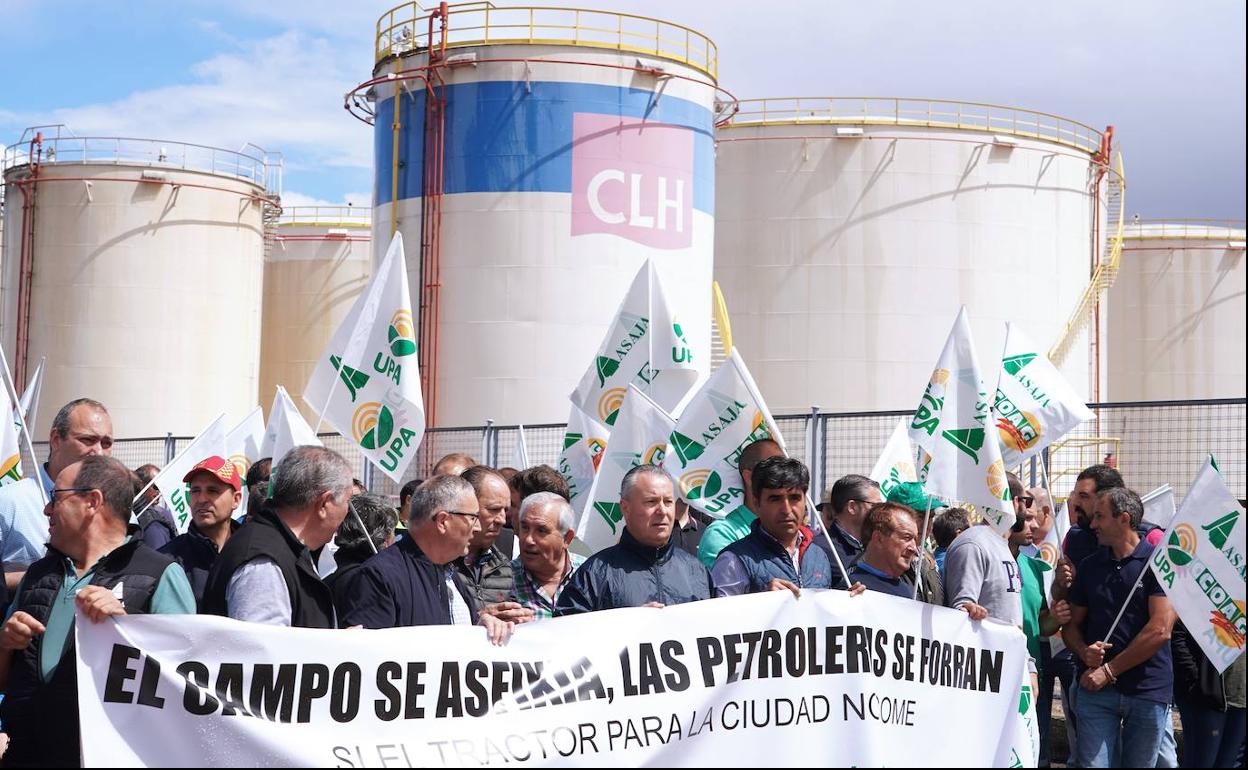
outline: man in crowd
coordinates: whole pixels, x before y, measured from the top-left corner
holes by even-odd
[[[496,543],[506,521],[506,515],[510,500],[510,490],[503,477],[494,470],[485,466],[473,466],[459,475],[472,486],[478,503],[480,526],[474,531],[469,544],[468,553],[453,563],[473,596],[478,607],[501,602],[507,599],[513,586],[510,542],[506,553],[501,552]]]
[[[833,572],[826,552],[813,546],[814,532],[805,524],[810,473],[799,460],[777,455],[755,465],[751,477],[751,497],[757,504],[757,515],[747,536],[725,547],[710,568],[716,596],[730,596],[773,590],[790,590],[797,594],[801,588],[827,589],[833,586]]]
[[[554,616],[556,605],[571,576],[586,561],[585,557],[572,553],[569,547],[575,535],[575,513],[568,501],[552,492],[537,492],[523,500],[519,514],[519,533],[520,555],[512,564],[514,583],[510,601],[518,604],[528,611],[530,619],[547,619]]]
[[[348,505],[348,514],[338,529],[333,542],[339,547],[335,553],[336,570],[323,579],[333,593],[335,610],[339,616],[344,615],[346,594],[359,568],[368,558],[393,544],[398,518],[397,510],[386,503],[378,496],[369,494],[353,495]]]
[[[246,475],[245,481],[248,497],[248,511],[253,514],[259,512],[268,498],[271,478],[272,458],[262,458],[251,465]]]
[[[242,502],[242,483],[237,467],[231,462],[219,456],[212,456],[195,465],[182,480],[189,485],[188,494],[191,510],[191,519],[187,532],[173,539],[160,551],[175,559],[185,571],[194,592],[197,605],[202,605],[209,572],[229,538],[238,526],[232,516]]]
[[[749,533],[751,525],[756,518],[755,513],[757,502],[752,499],[752,486],[751,479],[754,467],[770,457],[785,456],[777,441],[770,439],[762,439],[748,445],[739,455],[737,465],[742,477],[745,502],[732,511],[724,518],[711,523],[705,530],[699,544],[697,558],[709,569],[725,546],[744,538]]]
[[[494,644],[502,644],[509,638],[513,624],[487,614],[479,615],[479,608],[471,590],[455,569],[454,562],[467,554],[471,540],[480,528],[478,500],[471,484],[458,475],[440,475],[427,480],[413,495],[407,537],[365,561],[358,571],[346,594],[343,625],[375,629],[427,625],[483,625]]]
[[[696,557],[705,528],[686,501],[677,497],[675,501],[675,520],[673,530],[673,543],[679,548]]]
[[[971,526],[969,512],[962,508],[947,508],[934,518],[933,535],[937,546],[934,556],[943,585],[944,583],[944,566],[948,548],[960,534]]]
[[[470,455],[460,452],[454,452],[444,456],[434,465],[432,475],[452,475],[456,476],[460,475],[467,469],[477,465],[477,463]]]
[[[948,606],[963,610],[975,621],[990,617],[1023,628],[1021,593],[1022,587],[1018,566],[1008,544],[1007,539],[985,522],[967,530],[954,540],[946,555],[946,599]],[[1014,498],[1015,524],[1009,535],[1023,540],[1030,537],[1034,516],[1017,498],[1023,494],[1022,482],[1012,473],[1007,473],[1011,493]]]
[[[195,602],[184,573],[170,558],[147,547],[128,526],[135,489],[131,471],[114,458],[90,455],[59,470],[46,512],[49,523],[48,554],[30,566],[23,579],[0,635],[0,686],[5,692],[0,718],[11,741],[4,759],[6,766],[79,766],[80,741],[74,625],[76,605],[93,622],[128,613],[194,614]]]
[[[151,548],[159,550],[177,536],[177,529],[172,514],[160,499],[161,495],[159,488],[151,483],[161,469],[153,464],[144,464],[135,469],[139,488],[144,490],[141,496],[135,498],[132,509],[137,518],[137,523],[145,543]]]
[[[571,491],[565,478],[554,468],[548,465],[538,465],[520,471],[508,481],[512,503],[508,510],[508,526],[514,535],[519,532],[518,512],[521,502],[530,495],[540,492],[549,492],[558,495],[571,502]]]
[[[848,587],[848,583],[841,571],[838,563],[849,569],[854,560],[863,552],[862,525],[871,507],[886,501],[878,483],[865,476],[851,473],[839,479],[833,485],[826,500],[819,507],[827,537],[818,537],[817,544],[827,553],[834,570],[833,585],[838,588]],[[831,551],[835,548],[835,557]]]
[[[672,544],[672,529],[675,516],[673,482],[659,466],[644,464],[631,469],[622,480],[620,505],[625,525],[619,543],[596,553],[574,572],[556,603],[556,616],[624,607],[660,607],[711,598],[714,590],[708,572],[697,559]]]
[[[887,501],[901,504],[918,512],[921,520],[927,522],[927,531],[920,534],[920,550],[911,571],[902,576],[902,581],[913,587],[917,576],[921,577],[918,598],[925,603],[944,606],[943,583],[933,556],[927,551],[925,545],[930,535],[932,517],[938,514],[938,509],[941,505],[940,501],[927,495],[922,485],[917,482],[900,482],[891,486],[886,495]]]
[[[400,523],[405,523],[410,517],[410,508],[411,500],[417,488],[423,483],[423,479],[414,479],[405,483],[400,491],[398,515]]]
[[[323,447],[299,446],[289,451],[273,470],[272,495],[259,510],[250,512],[246,523],[229,539],[209,574],[203,601],[204,613],[226,615],[234,619],[283,626],[318,628],[336,628],[332,593],[320,578],[311,554],[331,540],[347,514],[352,491],[351,468],[339,454]]]
[[[45,497],[53,486],[53,482],[65,468],[88,456],[110,454],[113,441],[113,431],[110,417],[104,405],[91,399],[79,398],[68,403],[59,410],[50,428],[48,461],[36,469],[37,474],[0,488],[0,556],[5,572],[5,583],[10,593],[15,590],[27,566],[43,557],[48,536],[48,521],[44,515]]]
[[[880,502],[871,506],[859,523],[858,530],[863,543],[863,550],[850,569],[850,579],[865,586],[867,590],[876,591],[907,599],[914,599],[913,585],[904,583],[902,577],[911,571],[914,560],[919,556],[920,544],[919,536],[920,516],[913,508],[892,502]]]
[[[1109,487],[1097,495],[1089,526],[1101,547],[1079,563],[1069,595],[1073,618],[1063,629],[1063,639],[1080,665],[1074,705],[1078,723],[1076,756],[1081,767],[1153,767],[1159,755],[1170,712],[1173,684],[1170,636],[1176,618],[1169,600],[1148,565],[1154,546],[1141,539],[1137,530],[1143,517],[1143,505],[1138,495],[1124,487]]]

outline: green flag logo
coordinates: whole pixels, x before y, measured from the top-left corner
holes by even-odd
[[[705,446],[698,442],[674,430],[670,438],[670,442],[682,464],[682,468],[687,467],[688,463],[700,457],[705,452]]]
[[[377,402],[365,402],[354,413],[352,423],[353,434],[358,443],[365,449],[374,450],[384,446],[390,441],[395,428],[393,415],[388,407]]]
[[[417,346],[414,337],[414,330],[411,313],[403,308],[395,312],[390,321],[387,333],[390,350],[395,358],[407,356],[416,352]]]
[[[1239,515],[1235,510],[1226,514],[1208,525],[1203,525],[1202,529],[1206,532],[1210,542],[1217,550],[1222,550],[1229,538],[1230,534],[1236,523]]]
[[[620,365],[619,361],[613,359],[608,357],[598,356],[595,363],[596,372],[600,382],[600,387],[605,386],[606,381],[618,371]]]
[[[708,499],[719,493],[723,486],[722,480],[717,473],[704,469],[697,469],[683,474],[678,481],[680,492],[685,499],[691,502],[701,499]]]
[[[970,429],[957,429],[942,431],[943,437],[974,460],[977,465],[979,461],[977,453],[983,446],[985,438],[985,431],[981,428],[974,428]]]
[[[563,450],[566,451],[583,439],[583,434],[575,432],[567,432],[564,437],[563,446]]]
[[[1167,553],[1175,566],[1182,567],[1190,563],[1195,557],[1198,545],[1198,535],[1193,527],[1185,522],[1176,526],[1169,537],[1167,544]]]
[[[341,357],[330,355],[330,361],[333,368],[339,372],[340,377],[350,392],[352,403],[356,400],[358,392],[366,385],[370,378],[368,374],[342,364]]]
[[[1027,353],[1018,355],[1005,357],[1003,360],[1003,367],[1010,375],[1016,375],[1039,355],[1035,353]]]
[[[617,525],[622,519],[622,512],[619,503],[608,503],[594,502],[594,508],[603,518],[611,528],[613,534],[617,533]]]

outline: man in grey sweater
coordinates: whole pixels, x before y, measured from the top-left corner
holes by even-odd
[[[963,610],[975,621],[990,617],[1023,628],[1022,577],[1008,543],[1008,537],[997,533],[990,525],[972,526],[960,534],[949,548],[945,558],[945,599],[948,606]],[[1021,481],[1012,474],[1007,474],[1016,512],[1016,531],[1026,528],[1035,515],[1018,500],[1025,493]]]

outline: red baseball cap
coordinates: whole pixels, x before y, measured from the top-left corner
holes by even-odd
[[[207,458],[198,463],[183,477],[183,482],[188,483],[195,474],[202,472],[208,472],[230,486],[236,491],[241,491],[241,479],[236,465],[222,457],[214,455]]]

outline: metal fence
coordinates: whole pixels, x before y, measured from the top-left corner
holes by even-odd
[[[1066,497],[1079,470],[1112,454],[1129,485],[1142,493],[1169,482],[1181,498],[1208,453],[1215,454],[1230,490],[1240,499],[1248,498],[1246,464],[1248,453],[1246,398],[1187,401],[1108,403],[1090,405],[1097,418],[1082,425],[1045,453],[1052,486],[1059,497]],[[804,459],[812,470],[812,487],[821,492],[843,474],[869,472],[899,419],[911,417],[911,410],[844,413],[809,413],[774,417],[790,455]],[[430,429],[403,481],[427,477],[438,459],[452,452],[463,452],[482,462],[499,467],[517,465],[518,425]],[[172,459],[191,437],[123,439],[114,444],[113,455],[132,468],[147,463],[162,465]],[[369,465],[355,443],[337,434],[321,434],[324,444],[344,455],[370,490],[385,495],[397,495],[400,486]],[[557,465],[565,430],[564,424],[524,425],[525,444],[530,464]],[[1040,485],[1043,472],[1038,462],[1022,468],[1025,482]],[[40,458],[46,458],[46,442],[35,443]]]

